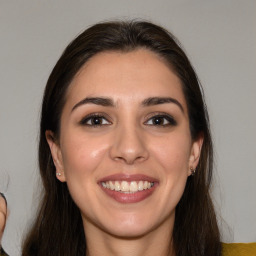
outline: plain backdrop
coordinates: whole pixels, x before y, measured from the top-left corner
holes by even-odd
[[[251,242],[256,241],[256,87],[256,0],[193,0],[100,0],[88,0],[66,1],[62,0],[46,1],[25,0],[21,1],[0,0],[0,183],[1,189],[7,195],[10,213],[3,241],[3,245],[12,256],[19,255],[22,238],[37,206],[39,194],[37,158],[38,126],[40,115],[40,105],[45,84],[53,66],[68,43],[88,26],[103,20],[139,18],[150,20],[167,28],[179,38],[194,66],[204,87],[206,100],[209,109],[215,148],[215,176],[213,193],[223,235],[223,240],[227,242]]]

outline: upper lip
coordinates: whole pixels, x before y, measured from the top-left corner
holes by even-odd
[[[125,181],[129,182],[134,181],[143,181],[154,182],[158,182],[158,180],[157,179],[150,176],[149,176],[142,174],[128,174],[119,173],[111,175],[102,178],[98,181],[100,182],[113,181]]]

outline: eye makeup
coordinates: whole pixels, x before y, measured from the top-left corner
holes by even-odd
[[[108,119],[105,114],[101,113],[92,113],[83,118],[79,123],[81,125],[96,127],[97,127],[105,125],[110,125],[111,123]]]

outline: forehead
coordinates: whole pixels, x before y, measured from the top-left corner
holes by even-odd
[[[156,54],[148,50],[143,49],[139,49],[129,52],[106,52],[100,53],[91,58],[80,70],[72,81],[67,94],[67,100],[74,102],[78,101],[87,96],[97,96],[116,97],[116,100],[129,99],[141,101],[143,98],[160,96],[158,97],[169,96],[176,97],[181,103],[186,104],[182,90],[181,81],[166,62]]]

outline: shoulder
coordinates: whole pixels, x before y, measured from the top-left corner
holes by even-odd
[[[222,255],[225,256],[255,256],[256,254],[256,243],[233,243],[229,244],[223,243],[222,246]]]

